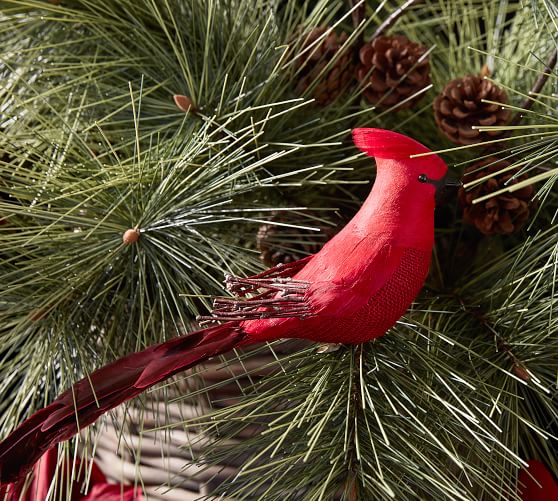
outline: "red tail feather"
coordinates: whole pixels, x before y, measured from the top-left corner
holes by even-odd
[[[235,347],[246,337],[236,321],[211,327],[150,347],[143,351],[131,354],[108,365],[94,372],[63,393],[48,406],[38,411],[25,421],[0,443],[0,484],[16,481],[25,475],[42,455],[57,443],[70,438],[83,428],[94,422],[97,418],[121,403],[138,395],[146,389],[171,376],[219,354],[229,351]]]

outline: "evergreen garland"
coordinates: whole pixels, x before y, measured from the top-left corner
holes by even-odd
[[[379,2],[226,0],[61,1],[16,0],[0,2],[0,268],[0,435],[89,371],[121,355],[190,330],[197,314],[207,311],[211,294],[222,294],[222,274],[246,275],[261,267],[255,249],[255,229],[279,211],[294,211],[298,229],[311,230],[337,217],[324,209],[340,207],[349,214],[368,189],[374,168],[351,146],[350,129],[357,126],[384,127],[407,133],[441,153],[455,172],[495,153],[522,177],[513,190],[536,183],[537,201],[526,229],[512,235],[484,237],[463,222],[456,195],[446,199],[437,211],[438,234],[431,275],[415,305],[390,333],[376,341],[319,355],[312,346],[279,357],[271,374],[246,388],[237,403],[174,426],[200,429],[216,438],[199,462],[210,466],[240,455],[245,459],[238,473],[215,492],[237,499],[519,499],[516,485],[519,468],[536,457],[558,472],[556,386],[558,355],[556,274],[558,270],[556,132],[556,7],[549,0],[534,0],[527,5],[501,0],[444,0]],[[311,93],[337,62],[379,33],[400,33],[428,48],[432,85],[413,109],[374,109],[363,96],[363,83],[356,82],[327,106],[316,106]],[[437,130],[432,109],[434,98],[451,79],[482,73],[507,92],[512,123],[497,128],[503,135],[485,144],[455,147]],[[301,63],[333,31],[348,33],[338,53],[317,73],[314,83],[300,91]],[[236,354],[243,363],[272,349],[273,345]],[[252,424],[261,431],[250,439],[234,440]],[[328,28],[308,47],[308,33],[314,28]],[[181,110],[173,96],[187,97],[193,106]],[[138,229],[139,239],[122,240],[127,231]],[[464,185],[467,190],[487,180],[481,177]],[[481,125],[483,133],[497,130],[492,125]]]

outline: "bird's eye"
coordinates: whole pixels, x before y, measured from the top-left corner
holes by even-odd
[[[420,174],[418,177],[418,181],[422,183],[426,183],[428,181],[428,177],[424,174]]]

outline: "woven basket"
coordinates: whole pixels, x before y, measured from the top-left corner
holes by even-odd
[[[163,388],[147,393],[142,400],[134,400],[130,404],[117,408],[101,429],[96,445],[95,460],[110,481],[130,485],[142,485],[144,498],[150,501],[188,501],[211,496],[217,486],[233,477],[242,463],[242,458],[237,458],[233,463],[199,467],[194,463],[204,448],[210,445],[213,439],[200,430],[180,427],[180,423],[188,419],[199,417],[210,410],[230,405],[242,396],[243,388],[251,387],[264,376],[278,370],[280,366],[275,354],[288,353],[300,348],[303,344],[295,340],[272,345],[273,351],[264,348],[259,350],[256,356],[241,359],[233,357],[208,362],[195,370],[196,377],[181,377]],[[244,429],[236,440],[241,440],[258,432],[256,427]],[[194,397],[188,398],[183,396],[205,387],[207,391],[198,391]],[[164,400],[171,403],[165,405]]]

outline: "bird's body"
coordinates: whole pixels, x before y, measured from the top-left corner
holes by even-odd
[[[176,373],[241,345],[284,338],[301,338],[328,343],[362,343],[383,335],[404,313],[417,295],[428,273],[434,237],[434,184],[445,177],[447,166],[434,154],[426,159],[410,159],[410,155],[430,151],[419,143],[403,135],[377,129],[355,129],[354,136],[356,146],[377,159],[377,177],[372,191],[355,217],[315,255],[285,266],[280,266],[246,279],[229,278],[230,289],[242,298],[221,298],[209,319],[223,322],[132,354],[98,370],[59,396],[52,404],[38,411],[0,443],[0,482],[11,482],[20,479],[44,452],[60,441],[67,439],[117,405]]]
[[[429,268],[434,237],[434,187],[418,183],[417,178],[420,172],[405,176],[396,176],[397,165],[390,165],[388,159],[378,172],[373,189],[357,215],[292,277],[295,281],[306,281],[309,285],[305,293],[305,300],[311,312],[305,317],[293,316],[286,318],[252,320],[241,324],[251,340],[267,340],[288,337],[302,337],[320,342],[343,343],[360,343],[381,336],[403,315],[422,287]]]

